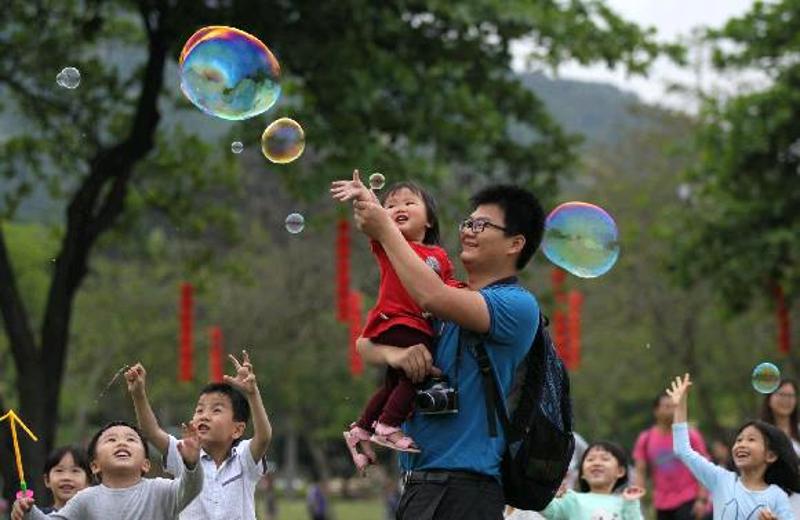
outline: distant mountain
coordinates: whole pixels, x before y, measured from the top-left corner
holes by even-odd
[[[521,76],[522,83],[532,90],[543,101],[555,120],[568,132],[584,135],[587,145],[614,143],[623,135],[644,125],[644,120],[631,109],[642,103],[635,94],[623,91],[609,84],[550,78],[541,73],[528,73]]]

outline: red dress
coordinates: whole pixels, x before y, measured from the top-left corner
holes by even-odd
[[[393,326],[403,325],[420,331],[433,337],[433,329],[422,308],[416,304],[405,289],[392,266],[390,261],[383,247],[377,241],[370,241],[371,249],[378,263],[380,271],[380,285],[377,302],[367,315],[365,328],[362,333],[363,337],[373,339]],[[408,242],[412,248],[440,277],[447,285],[462,286],[460,282],[453,278],[453,266],[445,250],[439,246]]]

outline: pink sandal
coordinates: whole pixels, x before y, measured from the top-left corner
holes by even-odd
[[[365,471],[368,466],[376,462],[376,455],[369,444],[370,440],[370,433],[366,430],[360,427],[356,423],[352,423],[348,431],[343,432],[343,436],[354,463],[359,473],[365,476]],[[359,446],[364,453],[358,451]]]
[[[410,453],[420,453],[421,451],[412,438],[404,434],[400,428],[391,426],[377,422],[375,428],[375,433],[370,439],[373,443],[398,451]],[[394,439],[390,437],[400,431],[402,435]]]

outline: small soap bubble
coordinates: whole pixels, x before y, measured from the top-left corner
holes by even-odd
[[[240,154],[243,150],[244,146],[242,145],[244,144],[239,141],[233,141],[231,145],[231,151],[235,154]]]
[[[775,392],[780,385],[781,379],[781,373],[777,366],[772,363],[764,362],[757,365],[752,372],[751,380],[753,388],[758,392],[764,394],[769,394]]]
[[[261,142],[262,152],[267,159],[274,163],[283,164],[291,162],[298,158],[304,152],[305,142],[305,136],[302,127],[295,120],[288,118],[281,118],[272,122],[263,132]]]
[[[373,190],[380,190],[384,187],[385,183],[385,177],[382,173],[376,172],[370,175],[368,180],[370,188]]]
[[[56,81],[59,86],[69,89],[75,89],[79,86],[81,78],[79,70],[74,67],[67,67],[62,69],[56,77]]]
[[[296,213],[291,213],[286,217],[285,224],[286,229],[289,233],[293,234],[297,234],[303,231],[305,223],[303,215]]]
[[[592,278],[600,276],[609,271],[617,261],[619,254],[618,230],[614,219],[603,209],[595,205],[582,202],[568,202],[559,206],[550,213],[545,222],[545,233],[542,246],[545,254],[550,261],[576,276],[584,278]]]
[[[185,43],[179,58],[181,90],[192,103],[207,114],[227,120],[244,120],[265,112],[274,105],[280,95],[280,65],[270,49],[256,37],[238,29],[224,26],[209,26],[197,30]]]

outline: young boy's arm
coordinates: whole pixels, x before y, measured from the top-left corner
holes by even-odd
[[[138,423],[144,435],[162,454],[166,453],[169,445],[169,435],[163,430],[160,427],[147,397],[145,384],[146,372],[143,366],[138,363],[125,372],[128,389],[132,397]]]
[[[227,383],[241,391],[247,399],[251,411],[254,428],[254,435],[249,445],[252,458],[257,462],[265,456],[272,437],[272,428],[259,391],[254,371],[247,352],[243,350],[243,356],[241,364],[232,354],[230,357],[234,364],[237,372],[235,378],[225,374],[224,378]]]
[[[184,509],[199,495],[202,490],[204,479],[202,464],[198,464],[200,453],[200,441],[194,423],[183,424],[183,437],[177,447],[182,459],[185,471],[183,471],[178,479],[178,483],[175,489],[175,501],[176,507],[175,516]]]

